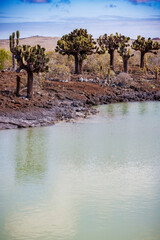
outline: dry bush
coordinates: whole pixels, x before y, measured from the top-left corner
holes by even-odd
[[[70,70],[72,73],[74,70],[74,58],[73,56],[61,55],[61,54],[50,51],[51,52],[47,52],[47,54],[50,60],[49,65],[52,68],[54,68],[55,65],[60,65],[67,66]]]
[[[113,79],[113,80],[116,85],[122,87],[128,86],[127,87],[132,85],[133,87],[134,83],[133,78],[131,78],[131,76],[127,73],[123,72],[119,74]]]
[[[115,69],[116,71],[121,72],[123,71],[123,59],[122,58],[116,50],[115,52],[114,61]]]
[[[160,71],[160,50],[156,55],[150,54],[149,53],[147,58],[148,62],[147,60],[148,66],[148,67],[153,73],[157,67]]]
[[[52,80],[69,81],[71,77],[71,72],[75,71],[74,70],[74,60],[72,56],[68,56],[64,55],[64,56],[58,53],[53,52],[49,51],[51,52],[47,52],[47,54],[50,60],[49,63],[50,70],[49,73],[46,74],[46,78]]]
[[[75,69],[74,58],[73,56],[64,56],[58,53],[52,52],[51,51],[47,53],[50,59],[49,65],[51,70],[50,74],[50,78],[58,78],[62,80],[66,80],[70,79],[70,73],[73,74]],[[97,77],[101,79],[103,78],[103,79],[107,77],[108,72],[108,68],[110,68],[110,55],[107,53],[103,54],[94,54],[89,56],[84,60],[83,65],[83,74],[86,78],[90,77],[92,78]],[[129,59],[129,63],[128,70],[129,73],[133,73],[140,72],[141,70],[139,67],[140,63],[140,51],[131,50],[134,55],[134,56]],[[154,74],[155,68],[156,68],[160,69],[160,50],[157,55],[150,54],[150,53],[146,54],[146,59],[148,68],[152,74],[153,72]],[[116,50],[115,53],[115,60],[114,58],[115,65],[115,69],[116,73],[124,72],[123,71],[123,61],[118,52]],[[115,76],[111,73],[111,77]],[[143,74],[143,70],[142,70],[142,74]]]
[[[107,73],[107,71],[109,64],[109,55],[107,52],[106,54],[98,55],[100,54],[95,54],[88,56],[86,60],[84,62],[83,68],[83,72],[88,72],[90,74],[95,74],[100,77],[105,77]]]
[[[110,76],[111,78],[116,76],[116,73],[112,70],[110,70]]]
[[[55,66],[54,64],[52,68],[51,66],[50,72],[47,74],[47,78],[49,78],[51,80],[69,81],[71,77],[71,75],[69,67],[62,64],[55,64]]]
[[[126,82],[133,80],[129,74],[124,72],[123,72],[119,74],[118,73],[117,78],[118,80],[123,82],[124,81],[128,81]]]
[[[156,68],[160,69],[160,51],[158,51],[156,55],[151,53],[146,53],[145,56],[145,60],[146,68],[148,71],[148,72],[153,74]],[[132,50],[132,52],[134,55],[133,57],[129,59],[129,66],[132,67],[132,72],[130,68],[129,71],[129,72],[134,73],[136,73],[136,69],[133,68],[136,66],[140,66],[140,53],[141,52],[137,51]],[[143,70],[142,69],[138,68],[140,69],[138,70],[143,72]]]
[[[104,54],[94,54],[90,56],[84,61],[83,72],[87,72],[91,74],[95,74],[99,77],[101,78],[105,78],[106,77],[108,72],[108,68],[110,68],[110,56],[107,52]],[[115,56],[114,60],[116,71],[117,71],[121,72],[123,69],[123,61],[121,57],[120,56],[116,50],[115,52]]]
[[[137,51],[132,50],[131,53],[135,55],[129,59],[129,65],[132,66],[140,65],[140,53]]]

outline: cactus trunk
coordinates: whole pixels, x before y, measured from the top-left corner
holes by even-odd
[[[79,61],[79,73],[82,74],[82,68],[83,60],[81,58]]]
[[[145,53],[143,52],[141,52],[141,58],[140,67],[143,68],[144,68],[145,63],[144,59]]]
[[[15,57],[13,52],[12,54],[12,69],[14,72],[16,67],[15,66]]]
[[[110,51],[110,66],[113,71],[114,71],[114,50]]]
[[[20,76],[17,75],[17,83],[16,92],[16,96],[19,97],[20,95],[20,80],[21,80]]]
[[[128,61],[129,60],[125,59],[123,61],[123,68],[125,73],[128,73]]]
[[[31,99],[32,98],[33,90],[33,72],[29,71],[27,72],[28,76],[27,89],[27,98]]]
[[[79,74],[79,62],[78,55],[75,55],[75,74]]]

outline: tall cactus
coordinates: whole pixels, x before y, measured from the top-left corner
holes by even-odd
[[[99,45],[100,47],[100,51],[98,48],[97,51],[99,53],[105,53],[106,51],[107,50],[110,55],[110,66],[113,71],[114,69],[114,54],[115,50],[117,50],[119,46],[120,43],[126,43],[128,42],[130,38],[128,37],[126,37],[120,34],[116,33],[116,35],[110,34],[110,36],[107,36],[107,34],[103,34],[105,35],[99,37],[98,40]]]
[[[75,59],[75,73],[78,74],[82,73],[82,70],[83,60],[87,58],[87,56],[93,54],[95,47],[96,49],[94,39],[93,40],[92,35],[88,34],[86,29],[75,29],[74,31],[69,34],[64,35],[57,43],[57,45],[55,51],[58,52],[63,55],[73,55]]]
[[[124,72],[126,72],[127,74],[128,70],[128,61],[130,57],[134,56],[134,54],[131,54],[131,49],[129,48],[130,49],[126,48],[130,45],[129,44],[121,43],[119,47],[118,52],[122,58],[123,60],[123,66]]]
[[[157,41],[153,43],[152,39],[150,38],[147,39],[149,40],[145,40],[145,38],[140,36],[138,36],[136,40],[133,42],[131,47],[135,50],[138,51],[140,51],[141,55],[140,66],[142,68],[144,68],[144,58],[145,54],[149,52],[155,54],[157,54],[157,51],[156,50],[160,49],[160,45]]]
[[[14,72],[16,67],[15,62],[15,56],[13,50],[15,47],[15,32],[13,32],[12,35],[11,34],[9,38],[10,42],[10,50],[12,53],[12,69]],[[20,45],[19,44],[19,32],[17,29],[16,34],[16,38],[17,36],[16,41],[16,46]]]
[[[49,58],[46,56],[45,52],[45,48],[43,48],[39,45],[32,47],[28,45],[19,46],[19,42],[17,42],[17,46],[13,48],[14,47],[11,48],[14,55],[17,61],[18,67],[17,72],[20,72],[23,68],[27,73],[28,77],[27,88],[27,96],[28,98],[32,98],[33,88],[33,73],[37,73],[41,72],[48,71],[49,67],[45,65],[49,62]]]

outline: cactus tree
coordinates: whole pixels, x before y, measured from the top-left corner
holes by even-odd
[[[160,45],[157,41],[153,43],[152,39],[150,38],[147,39],[149,40],[145,40],[145,38],[140,36],[138,36],[136,40],[133,42],[131,47],[135,50],[138,51],[140,51],[141,55],[140,66],[142,68],[144,68],[144,58],[145,54],[149,52],[152,53],[156,54],[157,53],[156,50],[160,49]]]
[[[87,55],[91,55],[94,51],[95,47],[95,43],[93,37],[92,39],[92,35],[88,34],[86,29],[75,29],[74,31],[69,34],[64,35],[57,43],[57,45],[55,51],[58,52],[63,55],[73,55],[75,59],[75,72],[76,74],[80,74],[82,72],[82,68],[83,60],[87,58]]]
[[[45,65],[49,62],[49,60],[45,53],[45,48],[43,48],[39,45],[32,47],[28,45],[22,45],[24,46],[17,45],[16,47],[12,47],[11,50],[15,57],[16,58],[18,67],[17,72],[20,72],[23,68],[27,73],[28,77],[27,88],[27,97],[30,98],[32,97],[33,87],[33,73],[37,73],[46,71],[48,70],[48,66]]]
[[[128,61],[130,57],[134,56],[134,54],[131,54],[131,49],[129,48],[130,49],[126,48],[130,45],[128,44],[123,43],[121,44],[120,45],[118,51],[118,52],[122,58],[123,60],[123,66],[124,72],[126,72],[127,74],[128,70]]]
[[[12,51],[15,47],[15,32],[13,32],[12,35],[11,34],[9,38],[10,42],[10,49],[12,53],[12,69],[14,72],[15,68],[15,57],[13,51]],[[16,34],[17,39],[16,40],[16,46],[19,45],[19,31],[17,31]]]
[[[128,42],[130,38],[128,37],[126,37],[120,34],[116,33],[116,35],[111,34],[110,36],[107,36],[107,34],[103,34],[105,35],[99,37],[98,40],[99,45],[101,48],[101,50],[97,52],[101,53],[105,53],[106,49],[110,55],[110,66],[113,71],[114,69],[114,54],[115,50],[119,49],[118,48],[120,43],[124,43]]]

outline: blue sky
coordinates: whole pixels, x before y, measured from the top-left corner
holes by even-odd
[[[87,28],[89,33],[96,37],[105,33],[109,34],[117,32],[135,38],[139,35],[146,37],[160,37],[160,0],[0,0],[0,38],[2,39],[7,38],[13,31],[20,30],[21,37],[27,37],[35,35],[46,36],[61,36],[71,31],[76,28]]]

